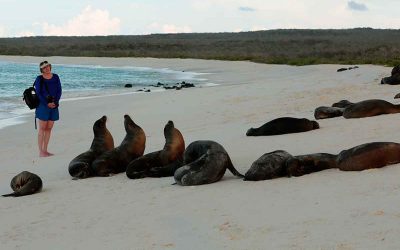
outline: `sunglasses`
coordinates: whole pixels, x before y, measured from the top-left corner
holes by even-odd
[[[49,64],[48,61],[44,61],[42,62],[41,62],[39,67],[41,68],[39,69],[43,69],[49,66],[51,66],[50,62]]]

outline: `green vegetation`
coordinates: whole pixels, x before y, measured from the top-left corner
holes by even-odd
[[[232,33],[198,33],[176,34],[160,34],[137,36],[105,36],[83,37],[44,37],[0,38],[0,55],[60,56],[117,57],[146,57],[169,58],[190,58],[228,60],[243,60],[264,63],[299,65],[318,64],[379,64],[392,66],[400,64],[400,30],[357,28],[357,29],[327,30],[278,30]]]

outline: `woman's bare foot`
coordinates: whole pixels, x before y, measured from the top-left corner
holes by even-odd
[[[40,152],[39,155],[41,157],[49,157],[55,155],[53,153],[47,152]]]
[[[48,152],[45,153],[49,156],[53,156],[55,154]]]
[[[51,156],[49,155],[45,152],[40,152],[39,155],[39,157],[46,157]]]

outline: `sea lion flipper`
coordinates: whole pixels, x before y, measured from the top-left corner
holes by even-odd
[[[150,177],[163,177],[174,176],[175,171],[183,165],[183,161],[180,159],[177,160],[171,163],[161,167],[154,167],[150,169],[149,168],[148,175]]]
[[[13,193],[1,195],[4,197],[12,197],[10,196],[14,197],[17,195],[13,192]]]

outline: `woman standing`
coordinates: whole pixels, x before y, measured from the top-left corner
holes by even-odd
[[[62,92],[61,83],[58,75],[51,72],[52,68],[50,63],[48,61],[44,61],[39,64],[40,71],[42,74],[37,77],[34,84],[37,94],[40,100],[40,104],[36,109],[35,115],[39,120],[38,142],[39,152],[39,157],[46,157],[54,155],[47,150],[47,149],[50,138],[51,132],[55,121],[59,120],[59,112],[58,108],[61,95]]]

